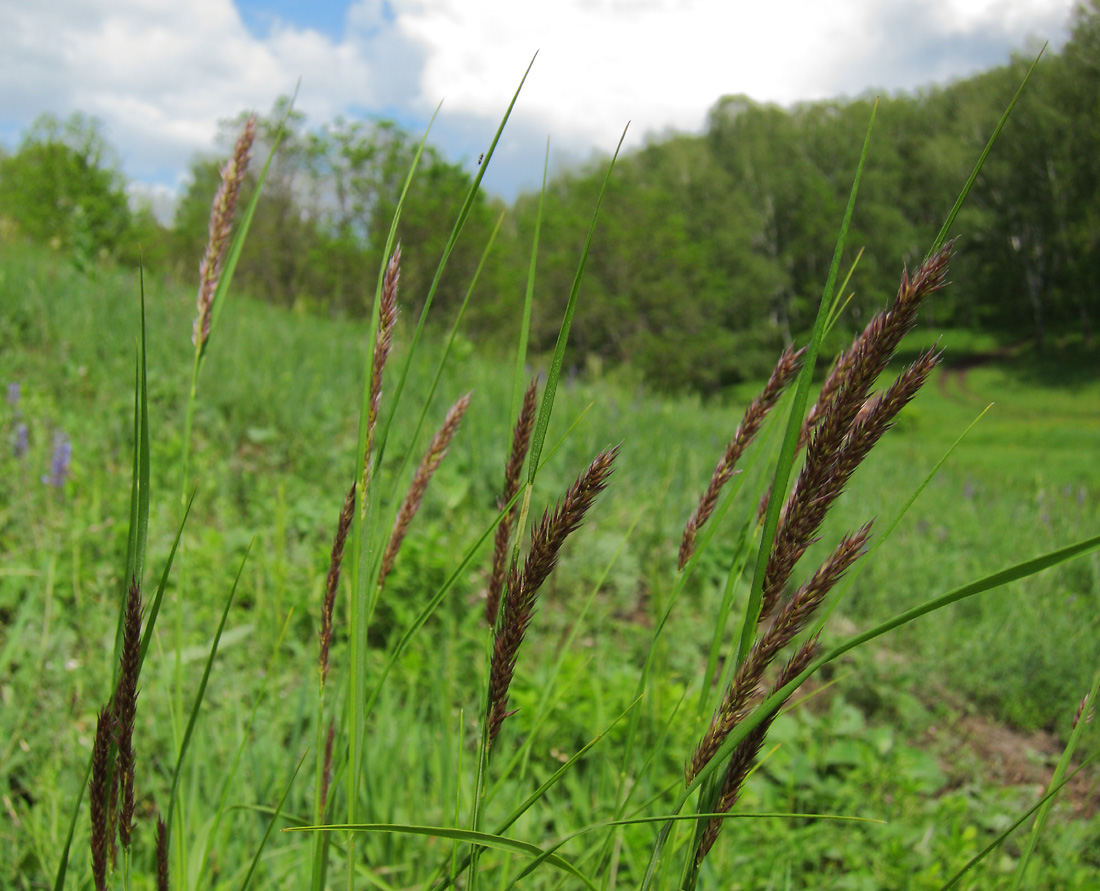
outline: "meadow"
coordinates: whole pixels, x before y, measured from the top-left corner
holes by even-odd
[[[185,704],[198,684],[213,631],[238,568],[247,554],[180,785],[179,833],[189,848],[173,861],[174,887],[239,887],[284,789],[290,789],[278,827],[310,821],[312,794],[306,772],[289,780],[316,738],[317,642],[329,549],[356,446],[357,404],[369,335],[362,322],[315,318],[232,297],[207,360],[193,426],[191,477],[198,486],[177,568],[185,579],[181,628],[168,604],[143,673],[135,733],[140,767],[133,887],[153,887],[153,809],[166,807]],[[844,658],[771,728],[763,766],[751,777],[740,807],[749,812],[849,815],[882,822],[835,822],[804,817],[729,820],[700,878],[705,887],[937,888],[1039,798],[1082,695],[1093,682],[1100,608],[1100,558],[1093,554],[933,614]],[[0,884],[25,889],[50,886],[96,729],[96,713],[108,693],[128,523],[138,283],[136,270],[78,270],[50,251],[5,244],[0,266],[3,414],[0,600],[0,765],[6,819],[0,833]],[[537,500],[552,502],[599,449],[622,443],[612,482],[564,553],[537,611],[511,694],[517,713],[503,731],[510,771],[487,790],[486,812],[497,818],[605,729],[611,732],[509,831],[540,844],[613,816],[623,724],[654,627],[675,584],[677,544],[690,510],[756,386],[717,401],[651,395],[626,371],[566,370],[546,442],[561,443],[539,474]],[[1026,351],[975,364],[973,334],[917,329],[901,347],[909,355],[939,337],[949,358],[854,477],[821,532],[825,542],[872,517],[890,518],[983,408],[995,403],[952,453],[881,548],[856,572],[823,634],[837,639],[960,583],[1091,534],[1100,526],[1100,486],[1094,456],[1100,428],[1097,352],[1069,343],[1056,361]],[[364,795],[375,822],[452,826],[474,794],[478,701],[486,658],[484,601],[491,547],[486,543],[395,666],[380,693],[366,743]],[[493,518],[511,429],[512,362],[460,337],[428,415],[438,417],[464,391],[473,393],[468,413],[416,516],[372,622],[367,659],[372,669]],[[727,518],[668,620],[638,728],[639,751],[656,753],[635,800],[657,814],[708,714],[699,691],[739,525]],[[192,358],[193,289],[149,272],[146,278],[151,486],[148,571],[159,574],[173,542],[179,514],[179,463]],[[1094,888],[1100,839],[1096,771],[1085,769],[1047,827],[1031,866],[1031,888]],[[419,887],[453,856],[447,839],[379,833],[363,840],[362,887]],[[304,887],[312,854],[305,835],[271,839],[251,880],[259,887]],[[644,823],[626,827],[614,842],[611,887],[636,885],[656,829]],[[1021,829],[968,876],[963,887],[1008,888],[1027,836]],[[749,515],[778,433],[771,424],[729,517]],[[412,443],[412,418],[397,417],[382,477],[425,448],[427,432]],[[997,750],[974,742],[975,727],[1019,745],[1024,777],[999,769]],[[69,881],[88,888],[86,807],[77,826]],[[503,887],[523,862],[499,852],[484,861],[481,881]],[[331,684],[346,688],[347,616],[338,609]],[[414,402],[427,391],[432,364],[413,364],[407,386]],[[552,871],[526,878],[524,887],[575,886]],[[397,363],[413,326],[402,318],[395,338]],[[1047,752],[1026,752],[1036,730],[1047,730]],[[58,456],[68,442],[72,458],[58,478]],[[583,857],[583,837],[562,851]]]
[[[527,352],[534,262],[515,353],[470,340],[457,319],[422,327],[439,279],[429,287],[420,321],[400,317],[399,249],[379,273],[371,325],[226,296],[246,224],[229,249],[234,207],[257,122],[248,119],[215,196],[196,312],[190,284],[7,240],[0,258],[4,405],[0,664],[3,882],[14,888],[479,888],[1093,888],[1100,845],[1093,704],[1100,688],[1095,642],[1100,613],[1095,348],[1071,341],[1038,355],[916,325],[923,302],[949,286],[951,212],[941,233],[848,348],[816,361],[849,280],[835,288],[868,143],[864,147],[813,331],[804,349],[783,351],[769,379],[707,399],[653,395],[630,367],[570,366],[567,346],[602,192],[550,357]],[[477,194],[478,174],[443,253],[443,267]],[[383,256],[391,255],[401,202]]]

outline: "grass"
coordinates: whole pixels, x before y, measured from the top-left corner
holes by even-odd
[[[504,634],[529,620],[506,599],[530,582],[519,561],[494,630],[486,626],[483,597],[518,384],[504,369],[524,362],[429,337],[413,355],[420,325],[399,321],[387,375],[407,367],[401,386],[385,377],[372,487],[359,486],[359,516],[391,516],[448,405],[469,389],[475,397],[409,528],[381,598],[370,587],[390,524],[359,524],[333,621],[331,671],[318,709],[317,638],[333,529],[366,438],[355,425],[373,336],[368,326],[296,316],[235,299],[212,331],[199,387],[191,391],[193,297],[153,279],[147,283],[151,449],[147,599],[174,543],[181,487],[199,486],[185,530],[183,568],[166,591],[179,610],[159,627],[142,673],[137,713],[137,842],[115,878],[123,887],[154,887],[153,810],[172,816],[171,887],[423,886],[470,861],[466,886],[508,887],[530,861],[515,839],[543,847],[588,827],[521,882],[526,887],[579,887],[583,873],[603,886],[704,887],[938,888],[1037,801],[1036,790],[993,786],[955,772],[925,736],[929,724],[954,720],[929,677],[979,709],[1023,727],[1054,727],[1075,748],[1069,725],[1081,695],[1093,685],[1100,590],[1096,552],[931,614],[884,642],[906,655],[885,668],[868,648],[830,665],[841,681],[774,720],[767,702],[749,716],[772,725],[735,811],[797,816],[726,820],[717,845],[702,859],[693,825],[638,823],[591,829],[612,819],[666,817],[687,803],[682,770],[722,693],[700,685],[716,616],[731,615],[721,646],[727,666],[747,662],[733,615],[768,611],[769,589],[736,542],[742,518],[753,516],[782,435],[784,405],[768,421],[729,486],[738,493],[724,522],[721,506],[683,576],[675,571],[682,528],[731,434],[741,408],[647,395],[628,380],[558,378],[558,353],[535,432],[535,457],[515,498],[520,529],[544,529],[540,565],[556,562],[553,504],[601,449],[621,440],[608,491],[583,508],[567,500],[561,514],[584,522],[539,590],[536,613],[521,646]],[[0,525],[6,556],[0,579],[0,697],[0,759],[11,829],[0,830],[6,887],[50,885],[109,689],[130,512],[125,483],[131,467],[133,350],[136,334],[134,273],[104,268],[85,278],[49,252],[5,248],[0,271],[4,379],[21,385],[1,420],[10,438],[27,425],[27,451],[4,450]],[[1097,481],[1083,445],[1094,440],[1096,383],[1075,380],[1071,396],[1036,383],[1027,359],[937,373],[840,494],[803,566],[824,562],[844,531],[893,514],[994,392],[999,405],[956,450],[882,549],[850,576],[851,588],[822,636],[824,650],[956,585],[1097,533]],[[1028,876],[1043,887],[1090,888],[1100,823],[1053,819],[1042,835]],[[1025,839],[1014,836],[983,861],[971,887],[1006,887],[1024,863]],[[316,805],[327,715],[338,720],[331,810]],[[183,721],[210,660],[214,667],[187,757],[176,770]],[[373,822],[388,831],[267,834],[271,828],[319,822]],[[77,822],[69,884],[89,884],[87,810]],[[39,481],[56,461],[60,432],[72,443],[71,463],[57,487]],[[361,779],[348,786],[347,724],[358,725]],[[698,812],[708,814],[723,798],[703,772]],[[747,719],[714,744],[725,759]],[[450,348],[453,357],[434,386],[434,357]],[[386,402],[398,391],[429,420]],[[729,582],[729,564],[748,560],[746,575]],[[514,679],[488,666],[514,660]],[[226,616],[214,660],[210,634]],[[873,822],[809,818],[819,813]]]

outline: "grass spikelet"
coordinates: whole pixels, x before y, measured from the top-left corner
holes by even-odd
[[[193,342],[200,352],[204,350],[210,333],[214,296],[223,268],[240,188],[246,173],[256,132],[256,115],[251,115],[246,121],[236,143],[233,154],[221,170],[221,183],[211,209],[208,241],[200,266],[200,283],[197,301],[197,315],[193,330]]]
[[[754,728],[734,750],[730,758],[714,808],[715,813],[729,813],[740,797],[742,787],[758,757],[769,730],[779,712],[777,707],[767,718]],[[775,693],[807,667],[819,651],[818,638],[814,635],[800,647],[784,666],[769,693]],[[701,863],[715,842],[724,822],[716,818],[709,821],[701,836],[695,857],[696,868]],[[788,697],[782,701],[787,703]]]
[[[156,859],[157,871],[157,880],[156,885],[157,891],[168,891],[169,887],[169,841],[167,825],[158,814],[157,823]]]
[[[90,842],[93,879],[97,891],[105,891],[107,884],[106,880],[109,839],[109,825],[108,804],[111,766],[110,761],[110,746],[113,733],[113,719],[109,708],[104,707],[99,713],[93,748],[89,800],[91,831]]]
[[[377,334],[372,358],[370,374],[366,448],[364,453],[363,488],[365,492],[372,476],[374,435],[380,412],[382,379],[386,363],[392,348],[393,336],[397,315],[397,294],[400,272],[401,247],[397,244],[385,270],[380,301]]]
[[[722,489],[733,476],[737,462],[760,428],[764,420],[796,373],[804,350],[795,351],[789,347],[781,356],[766,385],[749,405],[723,455],[718,461],[709,484],[686,525],[679,550],[678,568],[682,570],[694,553],[697,535],[714,511]]]
[[[1087,692],[1079,704],[1074,716],[1072,723],[1072,728],[1076,729],[1078,725],[1083,719],[1086,724],[1091,722],[1093,717],[1094,711],[1093,707],[1089,704],[1090,696]]]
[[[322,612],[319,664],[322,685],[326,680],[329,668],[329,654],[333,632],[333,617],[336,594],[339,584],[344,549],[354,513],[356,486],[354,480],[348,491],[340,514],[332,548]]]
[[[513,676],[519,648],[532,619],[537,592],[554,568],[561,548],[568,536],[579,527],[597,495],[606,487],[618,450],[618,446],[600,453],[574,483],[553,511],[547,510],[531,534],[531,546],[521,573],[515,564],[508,574],[501,621],[494,639],[490,670],[488,722],[488,741],[491,746],[507,714],[508,691]]]
[[[382,588],[399,550],[410,523],[420,507],[429,482],[441,463],[469,405],[471,394],[467,393],[458,399],[448,412],[443,423],[431,441],[429,447],[415,473],[406,496],[398,513],[391,536],[384,554],[378,580],[378,589]]]
[[[511,449],[505,471],[505,484],[498,502],[498,509],[503,509],[519,492],[522,470],[530,444],[537,405],[537,377],[530,382],[524,396],[521,409],[514,428]],[[498,524],[495,535],[493,563],[486,605],[486,619],[490,627],[494,626],[499,608],[499,600],[505,577],[509,545],[518,509],[514,505]]]
[[[869,523],[853,534],[844,537],[832,554],[780,610],[771,626],[754,644],[747,658],[737,670],[709,727],[685,771],[685,780],[688,785],[716,753],[730,732],[745,716],[755,698],[766,668],[778,655],[806,626],[829,592],[858,558],[865,552],[870,530]]]
[[[868,401],[872,385],[885,368],[905,333],[913,326],[917,307],[925,297],[943,286],[950,245],[930,257],[912,277],[904,272],[895,304],[873,318],[851,347],[851,359],[836,364],[845,369],[824,403],[819,399],[820,419],[809,440],[805,462],[786,503],[765,574],[762,595],[761,622],[773,612],[797,562],[813,540],[827,512],[859,464],[901,408],[914,396],[938,360],[938,354],[931,351],[923,355],[884,393],[873,419],[869,413],[854,430],[857,419]]]
[[[128,591],[124,625],[123,643],[119,679],[113,705],[115,737],[118,751],[116,772],[121,789],[121,808],[118,821],[119,838],[123,848],[130,848],[135,805],[134,790],[135,759],[133,745],[133,734],[136,714],[137,686],[140,664],[141,629],[142,609],[140,590],[136,580],[132,579]]]

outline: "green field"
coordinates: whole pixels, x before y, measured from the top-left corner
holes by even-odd
[[[368,328],[358,321],[324,319],[230,297],[203,367],[192,435],[190,481],[198,490],[141,682],[136,731],[139,783],[134,888],[153,887],[153,820],[166,806],[180,736],[225,599],[248,552],[181,780],[172,887],[240,887],[275,807],[304,755],[277,828],[312,820],[319,615],[336,519],[353,472]],[[738,811],[857,816],[877,823],[799,818],[730,819],[699,879],[704,888],[937,889],[1041,796],[1078,704],[1100,668],[1100,555],[1095,553],[936,613],[841,659],[775,724]],[[47,250],[0,243],[0,382],[10,386],[0,412],[0,802],[0,886],[23,889],[51,887],[110,679],[128,527],[139,284],[136,271],[105,268],[83,273]],[[815,565],[845,532],[877,517],[873,544],[969,424],[992,403],[880,547],[856,568],[823,634],[836,641],[949,589],[1100,531],[1100,352],[1077,343],[979,356],[969,333],[946,332],[942,367],[855,476],[801,567]],[[492,825],[628,708],[654,628],[674,587],[679,534],[756,385],[713,401],[652,395],[625,369],[564,374],[546,444],[555,450],[539,475],[533,510],[552,503],[601,448],[622,443],[616,473],[544,591],[521,658],[486,797],[486,825]],[[485,545],[392,669],[369,722],[361,813],[376,822],[463,826],[473,795],[488,635],[482,608],[492,545]],[[513,360],[460,336],[417,440],[415,414],[398,415],[380,474],[384,507],[398,502],[433,429],[459,394],[473,392],[471,409],[416,518],[371,625],[367,661],[371,673],[493,519],[510,434]],[[701,680],[741,521],[752,514],[781,431],[774,416],[748,458],[740,494],[681,597],[657,648],[654,678],[638,712],[638,785],[629,813],[662,814],[712,706],[700,703]],[[152,481],[147,586],[159,578],[179,523],[184,419],[192,361],[193,291],[146,272]],[[621,722],[507,833],[544,846],[575,830],[611,818],[625,731]],[[1095,888],[1100,861],[1096,768],[1086,767],[1054,810],[1027,877],[1030,888]],[[452,854],[445,839],[377,832],[358,841],[366,857],[356,887],[424,887]],[[253,887],[307,888],[312,854],[308,835],[277,834],[265,846]],[[658,827],[642,822],[617,835],[609,887],[637,887]],[[1007,889],[1026,838],[1026,824],[957,887]],[[338,603],[329,700],[341,703],[348,679],[347,596]],[[410,369],[407,403],[423,400],[443,342],[432,333]],[[68,887],[91,887],[86,804],[76,828]],[[481,884],[503,889],[524,863],[511,853],[484,854]],[[570,841],[561,852],[585,869],[607,833]],[[71,466],[61,486],[44,482],[63,436],[71,445]],[[520,888],[582,887],[552,868],[522,880]],[[395,363],[403,360],[413,320],[399,321]],[[345,861],[334,855],[328,886],[346,888]],[[928,345],[939,332],[919,329],[902,349]],[[1096,721],[1078,751],[1097,748]],[[735,605],[748,595],[744,579],[734,586]]]

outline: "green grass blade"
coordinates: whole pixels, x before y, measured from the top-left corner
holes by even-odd
[[[923,616],[968,598],[1025,578],[1096,550],[1100,548],[1100,534],[1017,564],[954,589],[902,613],[865,632],[854,636],[821,656],[787,684],[764,699],[750,715],[733,729],[714,756],[680,795],[671,813],[677,814],[696,792],[725,762],[735,747],[757,726],[775,712],[796,689],[823,666],[852,650]],[[651,887],[659,860],[658,854],[668,840],[672,824],[667,822],[661,829],[641,888]]]
[[[260,688],[254,697],[251,709],[232,762],[224,772],[212,829],[208,835],[203,855],[200,860],[199,870],[195,886],[201,885],[203,874],[209,861],[217,830],[226,811],[230,784],[235,775],[249,738],[259,706],[264,698],[268,681],[274,674],[274,669],[295,609],[291,607],[280,631],[262,677]],[[270,832],[270,827],[260,847],[261,852]],[[275,816],[282,807],[286,797],[285,792]],[[252,869],[254,869],[260,853],[258,851]]]
[[[1045,44],[1032,63],[1011,101],[999,120],[992,135],[988,141],[942,227],[933,242],[925,258],[926,260],[941,248],[958,214],[977,178],[991,150],[1024,90],[1046,48]]]
[[[514,419],[518,416],[525,387],[527,353],[533,304],[534,287],[548,170],[549,142],[548,136],[545,151],[543,173],[538,205],[535,218],[535,227],[526,283],[523,310],[517,349],[510,418]]]
[[[173,814],[178,794],[179,785],[183,764],[201,705],[203,700],[218,647],[238,585],[251,549],[251,542],[242,561],[226,602],[208,654],[203,673],[190,713],[173,774],[168,813],[166,821],[170,836]]]
[[[821,656],[787,684],[763,700],[754,712],[735,728],[723,743],[718,752],[683,793],[681,805],[720,764],[748,733],[779,707],[789,695],[824,665],[834,661],[844,654],[910,622],[950,605],[1009,584],[1100,549],[1100,535],[1096,535],[1012,566],[956,588],[944,594],[929,600],[845,641]]]
[[[136,579],[140,585],[144,570],[148,530],[150,473],[147,381],[146,366],[146,321],[143,267],[139,263],[140,332],[135,372],[132,476],[131,483],[130,516],[125,569],[116,628],[111,697],[118,680],[118,668],[127,593],[131,579]],[[64,885],[72,842],[79,817],[83,794],[91,771],[91,754],[89,759],[63,844],[54,885],[55,891],[61,891]],[[146,635],[150,634],[155,618],[153,612],[146,624]],[[141,662],[144,662],[145,646],[141,650]]]
[[[534,56],[516,89],[471,185],[448,238],[430,286],[400,374],[398,378],[391,404],[391,411],[379,438],[379,462],[384,453],[390,422],[395,415],[406,380],[423,331],[424,326],[437,289],[450,256],[473,206],[483,177],[489,166],[497,145],[535,60]]]
[[[178,550],[187,519],[194,501],[195,493],[193,493],[187,502],[172,545],[152,600],[146,608],[147,617],[140,648],[140,661],[143,665],[151,641],[170,575],[175,556]]]
[[[1036,846],[1045,826],[1053,801],[1052,795],[1060,788],[1084,730],[1088,715],[1088,709],[1094,707],[1100,687],[1100,672],[1098,672],[1085,701],[1085,712],[1079,717],[1061,756],[1050,781],[1047,800],[1041,803],[1025,849],[1017,864],[1011,891],[1018,891],[1023,885],[1023,881]]]
[[[1003,843],[1005,839],[1024,823],[1032,815],[1049,804],[1062,788],[1074,776],[1087,765],[1100,756],[1100,749],[1085,759],[1079,767],[1057,784],[1053,783],[1046,793],[1032,806],[969,861],[939,890],[946,891],[956,886],[965,874]]]
[[[843,310],[854,296],[854,292],[842,300],[838,299],[834,300],[825,328],[826,334],[832,329]],[[850,265],[844,280],[836,290],[837,295],[842,295],[847,291],[848,285],[863,255],[865,248],[861,248]]]
[[[815,624],[812,634],[816,634],[821,631],[837,605],[842,601],[879,548],[885,543],[924,490],[961,443],[993,406],[990,402],[954,441],[925,476],[900,509],[883,528],[880,534],[865,556],[850,569],[844,580],[843,586],[836,595],[831,597],[819,620]]]
[[[268,841],[275,823],[279,816],[295,780],[308,753],[308,749],[299,760],[288,783],[285,788],[273,815],[266,828],[262,839],[256,851],[248,871],[241,885],[241,891],[246,891]]]
[[[409,440],[414,443],[422,431],[427,414],[445,369],[460,328],[462,320],[487,259],[491,251],[504,218],[504,212],[502,211],[487,241],[478,264],[472,277],[441,353],[433,378],[423,399],[421,411]],[[401,503],[400,486],[405,484],[404,473],[414,454],[411,448],[404,452],[399,467],[393,475],[393,484],[390,494],[391,511],[387,522],[382,528],[391,530]],[[376,567],[372,565],[371,577],[376,577]],[[378,562],[382,558],[379,553]]]
[[[500,850],[530,858],[535,858],[545,855],[543,849],[534,844],[519,839],[488,833],[451,827],[408,824],[363,823],[359,824],[339,824],[288,828],[287,832],[314,831],[373,832],[421,835],[451,840],[480,847]],[[598,891],[597,886],[585,875],[559,855],[553,854],[544,858],[549,864],[579,880],[592,891]]]
[[[765,571],[772,547],[797,450],[797,444],[806,410],[813,373],[828,318],[834,302],[834,289],[868,152],[877,103],[871,115],[827,278],[810,342],[806,349],[772,483],[771,492],[740,639],[737,664],[741,664],[747,656],[755,636],[762,604],[762,591]],[[643,881],[643,891],[648,887],[648,882]]]
[[[601,829],[635,825],[640,825],[669,822],[694,822],[698,824],[715,818],[724,820],[739,819],[806,819],[875,824],[885,824],[887,820],[846,815],[786,812],[741,812],[735,813],[725,812],[721,813],[676,814],[618,819],[589,825],[564,836],[520,872],[507,887],[510,891],[519,881],[527,876],[565,844],[576,838]]]
[[[134,427],[134,443],[130,514],[130,527],[128,536],[125,577],[123,581],[124,596],[131,579],[135,579],[140,586],[143,578],[148,533],[150,469],[150,439],[148,419],[147,365],[146,315],[143,266],[139,266],[140,304],[140,330],[138,368],[135,384]]]
[[[627,132],[625,128],[610,163],[601,187],[573,282],[558,336],[531,442],[528,487],[533,486],[551,415],[573,316],[586,263],[604,195]]]

